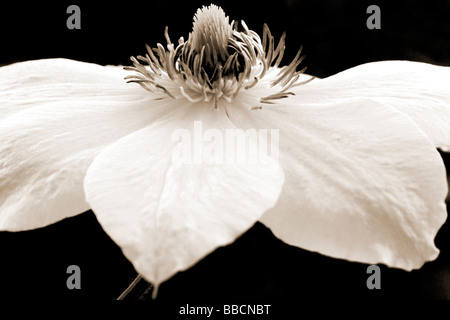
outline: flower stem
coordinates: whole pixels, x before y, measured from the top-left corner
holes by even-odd
[[[139,273],[137,276],[132,282],[121,294],[117,299],[118,300],[123,300],[136,286],[140,281],[141,279],[142,281],[142,277]]]

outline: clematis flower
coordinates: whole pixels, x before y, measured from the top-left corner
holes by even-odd
[[[189,268],[217,248],[231,243],[258,221],[269,227],[277,237],[289,244],[336,258],[409,270],[416,269],[437,257],[439,252],[434,243],[434,237],[446,218],[447,179],[444,164],[436,148],[450,151],[450,68],[409,61],[387,61],[364,64],[324,79],[318,79],[297,70],[303,59],[300,50],[290,64],[280,68],[285,46],[285,36],[276,44],[268,28],[264,26],[262,38],[243,23],[230,22],[221,8],[213,5],[197,10],[189,38],[172,44],[166,28],[167,46],[147,47],[146,55],[133,58],[131,67],[104,66],[65,59],[50,59],[22,62],[0,68],[0,230],[21,231],[42,227],[92,209],[104,230],[119,246],[138,272],[156,287],[179,271]],[[268,133],[270,139],[277,133],[277,156],[258,145],[259,141],[248,138],[244,153],[256,146],[258,161],[226,161],[227,152],[215,152],[215,161],[188,162],[182,156],[185,141],[172,138],[181,129],[195,137],[198,122],[206,130],[225,135],[228,129],[243,135],[252,129]],[[218,145],[212,137],[197,141],[204,150]]]

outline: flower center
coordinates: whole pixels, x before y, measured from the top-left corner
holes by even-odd
[[[297,71],[297,67],[304,58],[300,56],[301,48],[291,64],[282,68],[278,68],[284,53],[284,45],[285,33],[281,38],[276,48],[268,27],[264,24],[263,40],[253,31],[249,30],[245,23],[241,22],[242,32],[238,31],[238,23],[230,23],[223,10],[214,5],[197,10],[194,18],[193,29],[187,41],[180,37],[176,48],[170,40],[166,26],[165,34],[167,43],[167,51],[160,43],[154,50],[147,46],[147,54],[143,56],[132,57],[133,66],[123,68],[138,73],[124,78],[129,82],[136,82],[148,91],[153,92],[157,91],[163,93],[163,97],[177,98],[180,94],[192,102],[213,101],[213,109],[217,109],[222,98],[230,102],[234,99],[242,88],[247,90],[255,86],[266,74],[269,68],[276,68],[278,72],[277,76],[273,78],[270,85],[278,88],[277,92],[268,96],[259,98],[261,103],[271,103],[276,99],[286,98],[294,93],[288,91],[291,87],[311,81],[298,82],[299,77],[307,68]]]

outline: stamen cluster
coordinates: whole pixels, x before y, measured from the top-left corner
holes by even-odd
[[[256,85],[266,74],[269,68],[278,68],[283,57],[285,45],[285,33],[281,38],[276,47],[268,26],[264,25],[262,42],[258,34],[248,28],[244,21],[240,22],[242,31],[238,31],[239,27],[237,22],[229,22],[222,9],[216,6],[212,5],[198,10],[194,19],[194,28],[187,41],[180,37],[177,47],[170,40],[167,26],[165,32],[167,43],[166,50],[160,43],[153,49],[146,45],[147,52],[145,56],[130,57],[134,65],[124,69],[138,73],[124,78],[129,82],[137,83],[150,92],[161,91],[166,97],[175,98],[180,94],[192,102],[213,101],[213,108],[217,109],[221,98],[231,102],[242,89],[248,90]],[[300,49],[292,62],[287,66],[278,69],[278,74],[270,83],[271,87],[278,86],[275,94],[260,98],[260,103],[272,103],[276,99],[285,98],[294,93],[287,91],[292,87],[311,81],[298,82],[299,77],[307,68],[297,71],[296,69],[303,59]]]

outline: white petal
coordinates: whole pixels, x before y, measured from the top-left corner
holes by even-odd
[[[358,66],[321,80],[316,80],[304,86],[297,87],[295,91],[297,95],[302,97],[303,102],[315,103],[319,98],[321,103],[332,102],[338,99],[358,97],[365,97],[374,99],[395,108],[410,117],[428,136],[435,145],[445,151],[450,151],[450,67],[446,67],[417,62],[403,61],[385,61],[369,63]]]
[[[120,67],[110,67],[106,68],[99,65],[71,60],[58,58],[59,59],[45,59],[14,63],[0,68],[0,120],[12,114],[48,101],[60,99],[65,100],[72,95],[83,95],[88,97],[98,88],[97,85],[107,85],[114,78],[118,81],[123,82],[124,72]],[[86,90],[84,95],[81,90],[91,88],[94,90]],[[121,71],[123,76],[118,76]],[[104,82],[106,78],[108,82]]]
[[[436,258],[438,251],[434,244],[434,237],[446,218],[445,198],[447,191],[445,168],[437,151],[425,135],[408,117],[392,108],[371,100],[361,99],[345,100],[331,104],[309,104],[304,102],[302,96],[296,96],[279,103],[256,111],[249,111],[242,108],[229,109],[230,117],[236,125],[263,128],[278,128],[280,132],[280,162],[285,172],[286,180],[278,203],[263,216],[262,221],[281,239],[290,244],[334,257],[373,264],[380,263],[408,270],[418,268],[426,261]]]
[[[210,129],[219,130],[224,134],[224,130],[234,128],[222,111],[216,112],[211,110],[211,104],[199,104],[188,106],[172,119],[160,122],[129,135],[106,149],[95,159],[86,176],[85,187],[87,198],[103,228],[120,247],[139,273],[156,286],[181,270],[187,269],[219,246],[225,245],[233,241],[256,222],[277,200],[283,184],[283,173],[278,163],[268,158],[256,163],[231,163],[224,160],[216,163],[205,161],[201,164],[185,162],[179,152],[181,140],[173,139],[173,133],[180,129],[187,129],[194,145],[206,148],[211,145],[207,140],[194,142],[200,136],[196,134],[194,120],[202,120],[202,133]]]
[[[62,59],[52,59],[20,63],[0,69],[0,74],[8,74],[8,79],[2,79],[0,87],[0,105],[3,115],[0,121],[0,229],[14,231],[40,227],[90,209],[84,198],[83,184],[85,172],[92,161],[102,148],[115,140],[147,125],[159,114],[165,112],[163,102],[155,103],[149,93],[134,84],[127,84],[123,79],[124,73],[122,69],[117,67],[107,67]]]

